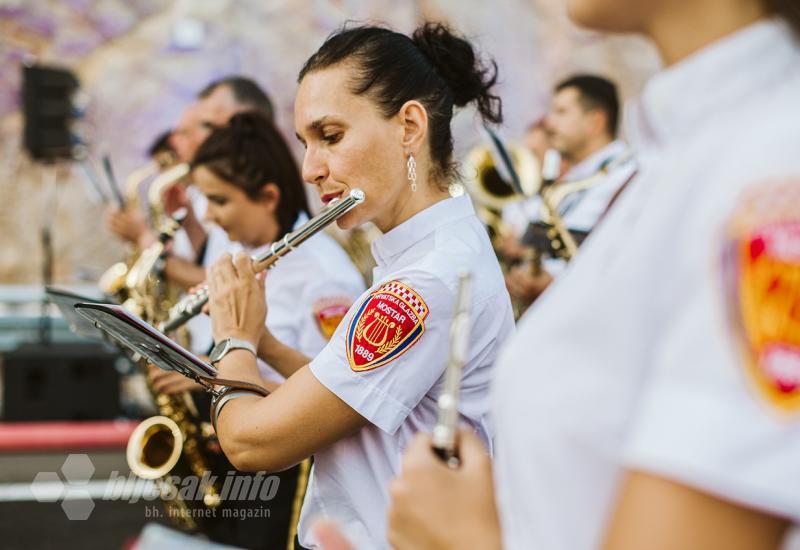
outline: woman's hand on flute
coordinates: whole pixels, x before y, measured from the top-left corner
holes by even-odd
[[[254,272],[250,258],[245,252],[239,252],[233,260],[229,254],[223,255],[209,270],[208,278],[209,294],[209,312],[211,316],[214,341],[218,342],[226,338],[236,338],[246,340],[257,346],[263,333],[267,310],[265,300],[265,278],[263,272],[258,275]]]

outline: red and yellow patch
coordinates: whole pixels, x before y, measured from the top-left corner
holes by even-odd
[[[352,299],[343,296],[341,297],[328,297],[321,299],[314,303],[313,308],[314,316],[320,330],[326,339],[330,339],[352,304]]]
[[[728,228],[729,243],[725,251],[724,262],[731,316],[745,351],[747,372],[759,394],[777,409],[789,413],[800,412],[800,181],[790,181],[761,187],[745,196],[740,203]]]
[[[347,332],[347,357],[352,370],[358,372],[368,371],[387,364],[409,350],[419,339],[425,331],[424,319],[428,316],[428,308],[424,301],[413,289],[400,281],[391,281],[384,284],[374,291],[363,301],[350,322]]]

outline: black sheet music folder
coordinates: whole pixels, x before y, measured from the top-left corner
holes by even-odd
[[[118,305],[94,303],[77,303],[74,307],[76,311],[98,329],[109,335],[114,341],[145,358],[151,363],[166,371],[175,371],[194,380],[214,378],[218,375],[216,369],[173,341],[153,327]]]
[[[113,344],[106,334],[85,317],[78,314],[74,307],[77,303],[101,303],[102,299],[85,296],[63,289],[46,285],[45,290],[46,295],[50,301],[56,305],[71,330],[76,334],[85,338],[96,341]]]

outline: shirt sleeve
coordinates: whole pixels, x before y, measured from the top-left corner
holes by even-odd
[[[310,364],[311,371],[320,382],[360,414],[386,433],[393,434],[413,409],[443,374],[447,357],[447,340],[454,307],[454,293],[439,279],[427,273],[414,273],[379,285],[373,290],[360,297],[338,328],[325,348]]]
[[[782,234],[765,237],[758,228],[747,229],[743,238],[734,235],[724,249],[719,268],[685,270],[679,283],[684,290],[681,300],[670,308],[674,312],[661,329],[654,350],[651,367],[642,386],[639,403],[632,412],[634,420],[624,452],[628,467],[661,475],[726,500],[800,521],[800,494],[797,483],[800,476],[800,318],[791,312],[800,310],[800,256],[777,258],[781,250],[800,250],[786,246],[789,239],[800,245],[800,231],[796,222],[781,233],[780,223],[773,220],[768,229]]]

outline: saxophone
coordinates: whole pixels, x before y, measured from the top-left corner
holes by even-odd
[[[159,414],[142,421],[132,433],[127,444],[126,457],[131,471],[141,478],[156,481],[169,516],[188,529],[197,529],[197,523],[190,511],[194,504],[179,497],[173,478],[194,475],[201,480],[202,506],[215,509],[221,502],[218,488],[205,481],[211,464],[208,453],[215,442],[211,426],[200,421],[198,411],[189,393],[170,395],[156,392],[148,381]],[[157,323],[163,320],[166,312],[180,299],[181,291],[177,286],[156,276],[153,267],[180,225],[176,219],[169,219],[160,232],[159,240],[142,252],[126,276],[126,286],[129,297],[122,306],[149,323]],[[183,327],[173,335],[184,348],[189,345],[188,329]],[[142,361],[142,367],[147,367],[146,362]]]
[[[126,451],[127,462],[132,472],[141,478],[155,481],[162,497],[168,516],[187,529],[196,530],[198,525],[190,509],[196,506],[195,502],[182,500],[174,479],[192,475],[200,480],[201,506],[214,509],[221,504],[220,490],[206,480],[211,462],[209,452],[216,444],[211,426],[201,421],[196,407],[190,394],[169,395],[156,392],[148,380],[148,386],[159,414],[141,422],[130,436]],[[160,224],[158,240],[148,247],[131,255],[127,263],[113,265],[101,279],[101,289],[118,299],[123,307],[151,324],[162,322],[166,314],[180,299],[182,292],[177,285],[159,277],[154,267],[179,228],[182,220],[181,212],[168,218],[161,203],[161,194],[166,188],[179,183],[188,173],[187,165],[166,166],[160,162],[161,174],[153,178],[146,195],[151,223]],[[149,170],[140,170],[130,176],[125,187],[128,204],[138,207],[142,184],[156,174]],[[173,335],[184,348],[190,344],[188,330],[184,326]],[[137,357],[137,361],[146,373],[147,361]]]

